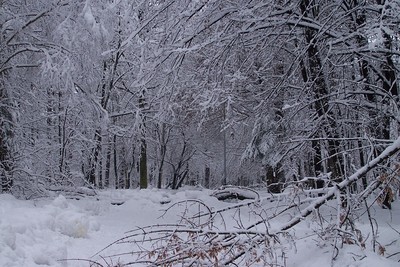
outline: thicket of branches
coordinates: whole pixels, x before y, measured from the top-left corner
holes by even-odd
[[[308,177],[328,178],[329,182],[340,182],[380,153],[397,138],[399,119],[398,75],[399,71],[399,2],[394,0],[344,1],[306,0],[288,1],[218,1],[214,0],[190,1],[181,0],[161,1],[24,1],[15,0],[0,2],[0,163],[2,192],[10,191],[29,197],[46,194],[54,186],[75,187],[84,186],[124,188],[153,186],[176,188],[184,184],[202,184],[212,188],[222,184],[237,184],[244,185],[266,182],[271,192],[280,192],[286,184]],[[377,174],[367,174],[356,185],[359,192],[368,187]]]

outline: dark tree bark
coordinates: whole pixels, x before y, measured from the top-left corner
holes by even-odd
[[[386,29],[382,28],[381,29],[383,40],[383,45],[387,52],[384,53],[384,60],[381,65],[381,69],[383,77],[379,77],[381,78],[383,84],[383,88],[389,95],[394,96],[398,96],[398,87],[396,73],[396,67],[394,63],[392,49],[393,51],[393,39],[387,31]],[[380,13],[382,14],[386,13],[384,9],[389,9],[392,7],[386,6],[386,0],[377,0],[377,4],[381,6]],[[388,23],[386,15],[382,15],[382,20],[385,20],[384,23]],[[397,23],[398,26],[398,20]]]
[[[157,189],[162,187],[163,165],[164,167],[167,145],[167,140],[166,135],[167,135],[165,123],[162,123],[160,128],[159,131],[160,152],[160,156],[158,170]]]
[[[145,106],[145,102],[144,89],[139,99],[139,108],[141,113],[141,117],[140,132],[141,132],[140,147],[139,169],[140,179],[139,184],[141,189],[144,189],[148,187],[148,183],[147,164],[147,149],[146,132],[146,128],[145,117],[143,113]]]
[[[173,170],[172,177],[173,175],[172,180],[169,184],[168,186],[172,189],[177,189],[182,186],[182,185],[184,181],[187,177],[189,173],[189,162],[193,155],[194,155],[194,151],[191,151],[188,142],[184,139],[182,149],[178,159],[177,163],[168,162],[171,166]]]
[[[99,155],[101,148],[101,143],[102,139],[100,130],[96,130],[94,138],[95,142],[95,146],[92,150],[89,160],[89,164],[88,169],[85,176],[89,184],[94,185],[96,184],[96,172],[98,161]]]
[[[100,105],[103,110],[107,110],[108,105],[111,93],[114,87],[114,77],[116,73],[121,53],[118,51],[115,56],[110,63],[112,63],[111,67],[107,64],[107,60],[103,62],[103,75],[100,88],[101,94],[101,98]],[[96,184],[96,169],[100,166],[98,181],[101,187],[103,183],[102,170],[102,159],[100,155],[102,148],[102,134],[101,127],[95,130],[94,140],[95,146],[92,150],[89,160],[89,168],[86,174],[86,180],[91,184]],[[100,120],[103,116],[102,114]]]
[[[144,189],[148,187],[148,183],[147,166],[147,147],[146,140],[143,138],[142,137],[141,143],[140,162],[140,170],[139,168],[140,174],[140,189]]]
[[[387,29],[382,28],[381,31],[383,39],[383,46],[387,52],[384,53],[384,57],[380,67],[381,71],[381,76],[379,77],[382,82],[383,91],[389,96],[384,99],[384,104],[389,105],[390,100],[388,99],[395,97],[398,104],[398,85],[397,81],[396,68],[395,64],[393,60],[393,54],[389,51],[393,51],[393,43],[392,38],[386,30]],[[382,138],[390,141],[391,135],[390,131],[391,127],[391,120],[390,116],[386,116],[383,118],[382,133],[381,139]],[[385,14],[384,9],[389,7],[385,5],[387,1],[385,0],[377,0],[377,4],[381,6],[380,13]],[[386,15],[382,15],[382,20],[387,20]]]
[[[12,168],[13,164],[12,164],[11,141],[13,136],[12,121],[12,116],[9,110],[8,97],[6,91],[4,87],[0,87],[0,166],[1,188],[0,186],[2,192],[10,192],[12,185],[13,187]],[[0,86],[2,85],[2,81],[0,79]]]
[[[210,188],[210,167],[206,166],[205,169],[205,188]]]
[[[110,139],[110,137],[108,137],[109,141],[109,143],[107,147],[106,158],[105,171],[104,182],[103,186],[106,188],[108,188],[110,183],[111,163],[112,149],[112,143]]]
[[[269,166],[266,167],[266,183],[267,181],[268,190],[272,193],[281,193],[283,186],[283,182],[284,174],[282,170],[280,169],[282,164],[278,164],[276,168]]]
[[[314,108],[317,115],[318,130],[312,138],[326,138],[326,149],[328,153],[328,158],[327,162],[328,172],[332,173],[333,180],[340,179],[341,169],[340,159],[338,155],[340,144],[337,140],[337,135],[335,132],[337,128],[335,119],[331,111],[331,107],[329,101],[329,93],[328,86],[325,80],[324,73],[324,67],[320,58],[321,54],[317,44],[318,38],[318,33],[315,29],[309,28],[305,28],[304,31],[305,38],[307,45],[307,59],[308,75],[303,74],[303,78],[306,77],[309,79],[305,83],[310,83],[314,94]],[[318,17],[319,5],[316,0],[302,0],[300,4],[300,8],[302,15],[306,18],[314,18]],[[322,153],[322,142],[315,140],[312,145],[314,152],[314,160],[316,175],[322,172],[322,167],[318,164],[322,161],[321,157]]]
[[[113,139],[113,163],[114,167],[115,183],[115,188],[118,189],[119,174],[118,171],[118,162],[117,145],[117,136],[118,135],[114,134]]]

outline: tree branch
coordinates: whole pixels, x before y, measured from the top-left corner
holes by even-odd
[[[321,206],[327,201],[334,198],[336,192],[341,190],[347,187],[362,177],[372,169],[382,162],[394,155],[400,151],[400,136],[393,144],[388,147],[377,157],[359,169],[352,175],[340,183],[335,186],[327,192],[324,196],[320,197],[300,212],[300,214],[279,228],[275,230],[270,232],[272,235],[289,229],[301,222],[305,218]]]

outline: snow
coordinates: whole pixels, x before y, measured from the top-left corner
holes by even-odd
[[[51,266],[56,267],[71,267],[90,266],[89,262],[84,260],[97,260],[103,263],[101,256],[124,252],[126,247],[120,245],[102,250],[114,241],[126,235],[128,231],[149,225],[159,225],[177,222],[182,219],[182,213],[189,212],[187,200],[194,200],[215,210],[228,208],[240,204],[229,202],[218,201],[209,190],[194,188],[185,188],[177,191],[152,189],[142,190],[115,190],[99,191],[98,195],[77,199],[70,199],[60,195],[49,198],[33,200],[19,200],[8,194],[0,194],[0,266],[17,267]],[[399,257],[393,254],[400,252],[400,203],[397,199],[392,210],[385,210],[373,204],[370,214],[378,221],[377,240],[386,249],[383,255],[372,251],[370,222],[365,213],[358,221],[356,227],[361,230],[365,239],[365,250],[354,244],[339,246],[337,257],[332,261],[335,250],[327,236],[317,236],[318,225],[316,215],[312,215],[288,231],[294,238],[293,244],[289,242],[285,251],[286,266],[307,267],[334,266],[361,267],[384,266],[399,266]],[[231,217],[225,216],[224,223],[227,230],[233,230],[238,221],[238,213],[232,208]],[[267,212],[276,205],[276,202],[261,198],[271,195],[260,191],[261,202]],[[244,215],[240,223],[247,224],[254,223],[256,216]],[[272,223],[283,224],[290,220],[289,214]],[[263,251],[259,249],[258,254],[262,255]],[[251,209],[246,205],[244,211]]]

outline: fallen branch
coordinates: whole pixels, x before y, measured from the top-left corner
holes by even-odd
[[[359,169],[352,175],[343,181],[337,184],[324,195],[318,198],[307,207],[300,212],[300,214],[277,229],[272,231],[271,230],[271,234],[278,233],[289,229],[301,222],[305,218],[312,213],[312,212],[320,207],[329,200],[333,199],[337,191],[341,191],[362,177],[372,169],[382,162],[394,155],[400,151],[400,136],[393,144],[388,147],[377,157]]]

